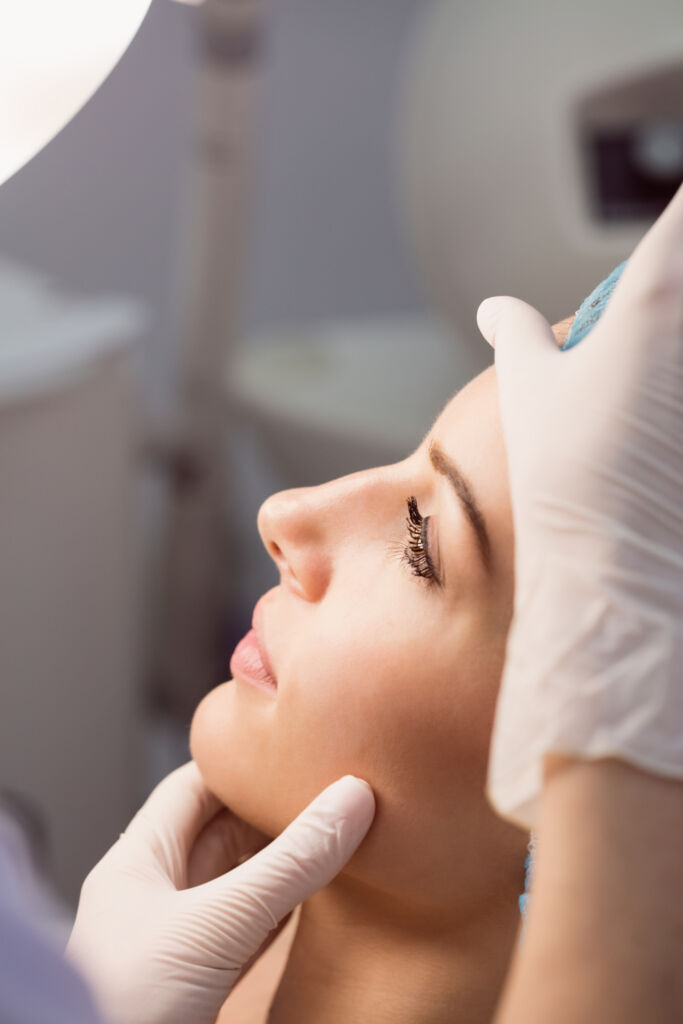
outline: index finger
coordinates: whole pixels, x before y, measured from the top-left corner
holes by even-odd
[[[195,840],[202,829],[224,805],[206,786],[194,761],[190,760],[166,776],[155,788],[124,831],[126,836],[143,839],[159,857],[169,853],[169,839],[186,859]]]

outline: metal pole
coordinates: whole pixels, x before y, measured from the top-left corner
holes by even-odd
[[[179,375],[177,432],[182,442],[171,461],[168,525],[160,624],[152,668],[152,699],[183,720],[188,720],[200,696],[227,676],[220,640],[232,564],[230,538],[226,529],[226,503],[229,499],[224,441],[228,418],[224,368],[238,332],[246,247],[248,186],[255,91],[260,79],[264,16],[262,0],[209,0],[197,11],[201,19],[201,62],[193,190],[188,237],[187,291],[185,296],[186,338]]]

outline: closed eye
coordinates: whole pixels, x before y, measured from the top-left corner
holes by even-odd
[[[403,559],[410,568],[414,575],[427,580],[430,584],[443,585],[435,566],[429,548],[429,525],[430,517],[423,517],[420,513],[415,496],[407,498],[408,516],[407,516],[408,542],[403,553]]]

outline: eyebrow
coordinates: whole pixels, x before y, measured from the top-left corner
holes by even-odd
[[[479,549],[486,572],[491,576],[492,568],[491,543],[484,516],[472,490],[471,484],[458,466],[443,450],[437,441],[432,441],[429,447],[429,455],[431,463],[435,471],[449,480],[457,497],[475,532],[477,538]]]

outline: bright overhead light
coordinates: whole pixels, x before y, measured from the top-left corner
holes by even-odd
[[[12,175],[46,145],[71,119],[93,94],[112,70],[128,47],[149,8],[151,0],[108,0],[95,3],[91,0],[33,0],[29,3],[19,1],[12,4],[4,4],[0,37],[0,184]]]

